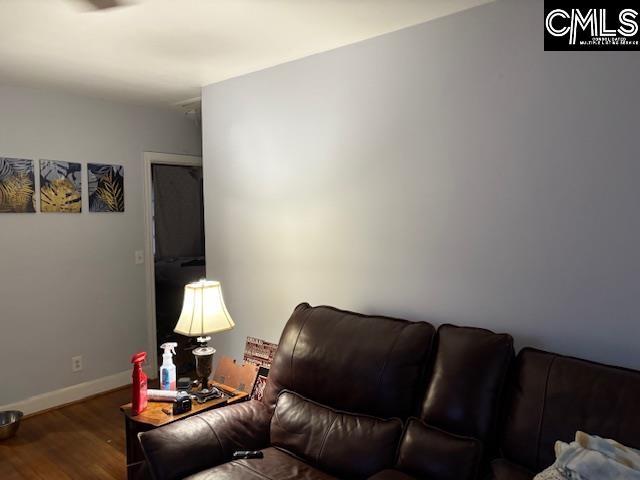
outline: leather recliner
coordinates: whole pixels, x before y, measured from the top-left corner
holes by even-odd
[[[430,365],[429,379],[418,417],[408,419],[399,447],[394,468],[380,472],[374,480],[392,480],[398,478],[412,478],[434,480],[470,480],[484,476],[488,466],[488,460],[494,456],[500,407],[506,380],[513,357],[513,339],[508,334],[497,334],[485,329],[448,325],[438,327],[434,355]]]
[[[297,306],[283,332],[271,369],[263,401],[251,401],[207,412],[139,435],[153,477],[158,480],[291,479],[351,479],[402,480],[421,478],[432,480],[472,480],[477,478],[493,448],[502,393],[513,354],[513,341],[510,336],[481,329],[442,325],[437,332],[430,324],[377,316],[368,316],[327,307],[310,307],[307,303]],[[264,459],[230,461],[234,450],[263,450]]]

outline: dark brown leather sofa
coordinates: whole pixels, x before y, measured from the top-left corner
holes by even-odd
[[[514,369],[512,337],[482,329],[444,325],[436,330],[430,324],[377,316],[367,316],[330,307],[312,307],[303,303],[295,309],[282,334],[263,401],[252,401],[215,410],[139,435],[153,477],[157,480],[189,479],[194,480],[287,480],[291,479],[462,480],[485,478],[518,480],[531,478],[530,472],[541,470],[553,461],[553,440],[570,439],[578,428],[594,433],[607,435],[637,447],[640,426],[630,404],[640,399],[639,373],[524,349]],[[561,427],[554,424],[563,421],[562,411],[583,395],[592,401]],[[234,450],[263,450],[264,459],[230,461]],[[625,411],[611,415],[603,408],[607,402]],[[572,366],[578,362],[577,372],[565,369],[565,360]],[[614,385],[625,390],[618,398]],[[572,400],[557,400],[570,393]],[[628,429],[621,422],[630,421]]]
[[[568,442],[573,439],[577,430],[607,438],[611,438],[636,449],[640,448],[640,372],[601,364],[529,348],[525,348],[519,353],[510,385],[509,399],[503,424],[501,447],[502,456],[491,463],[494,480],[529,480],[554,462],[554,445],[557,440]]]

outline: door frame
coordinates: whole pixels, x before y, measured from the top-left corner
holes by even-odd
[[[158,375],[158,351],[156,325],[155,271],[153,248],[153,232],[152,179],[152,165],[156,164],[190,166],[202,166],[202,157],[198,156],[173,154],[145,151],[143,155],[143,174],[145,241],[144,257],[145,257],[147,315],[148,352],[148,366],[147,371],[154,380]]]

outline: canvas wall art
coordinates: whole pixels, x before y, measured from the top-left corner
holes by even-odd
[[[90,212],[124,212],[125,208],[124,191],[124,167],[120,165],[92,164],[91,162],[88,166],[88,176],[89,208]]]
[[[48,160],[40,160],[40,211],[45,212],[74,213],[80,213],[82,206],[81,187],[82,183],[81,178],[81,164],[77,163]]]
[[[23,159],[0,157],[0,212],[5,213],[31,213],[35,212],[34,198],[35,182],[33,161],[28,159]]]

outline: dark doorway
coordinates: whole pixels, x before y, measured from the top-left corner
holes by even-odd
[[[185,285],[206,277],[204,221],[203,186],[202,166],[152,164],[153,241],[155,274],[156,324],[156,336],[158,349],[164,342],[177,342],[178,346],[174,360],[179,375],[189,375],[196,367],[191,352],[197,345],[194,338],[184,337],[173,332],[181,312]],[[162,352],[158,350],[160,365]]]

